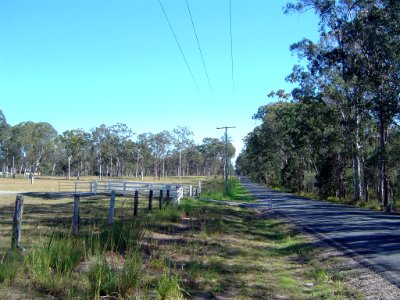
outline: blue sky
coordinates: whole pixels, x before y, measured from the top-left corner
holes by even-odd
[[[213,98],[208,85],[187,9],[185,0],[162,0],[163,4],[200,89],[200,95],[189,73],[162,12],[158,0],[123,0],[119,1],[87,0],[28,0],[0,0],[0,107],[11,126],[24,121],[45,121],[51,123],[59,133],[69,129],[81,128],[89,130],[103,123],[109,126],[119,123],[125,123],[137,133],[171,130],[177,126],[186,126],[195,134],[194,138],[198,143],[205,137],[221,137],[223,133],[217,126],[237,126],[228,132],[238,151],[242,146],[242,139],[257,125],[251,117],[261,105],[268,103],[267,93],[282,88],[290,90],[291,86],[284,80],[298,60],[289,52],[289,45],[305,37],[317,39],[317,18],[311,13],[300,15],[283,15],[282,8],[287,1],[269,0],[232,0],[232,20],[235,93],[232,87],[229,24],[229,0],[189,0],[192,13],[214,94]]]

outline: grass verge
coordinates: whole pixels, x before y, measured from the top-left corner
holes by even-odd
[[[30,227],[31,239],[26,239],[27,231],[23,231],[23,243],[27,250],[23,260],[19,255],[1,255],[0,274],[0,290],[11,287],[18,290],[32,298],[52,296],[64,299],[182,299],[186,298],[207,299],[223,298],[228,299],[356,299],[359,295],[346,284],[346,274],[338,276],[330,265],[335,263],[319,260],[320,249],[285,222],[277,219],[261,219],[256,212],[236,207],[214,204],[193,200],[183,200],[180,206],[167,206],[161,210],[148,211],[146,203],[141,203],[138,218],[132,218],[132,200],[117,196],[115,208],[115,225],[106,226],[108,199],[94,198],[81,200],[82,223],[78,237],[74,238],[69,235],[70,214],[62,215],[63,211],[72,212],[72,204],[65,200],[46,200],[44,209],[39,209],[42,204],[28,206],[24,224]],[[57,217],[52,212],[57,210],[61,211]],[[1,241],[9,241],[3,236]]]
[[[225,192],[225,181],[222,179],[217,179],[209,180],[204,183],[203,184],[201,197],[210,199],[226,201],[241,202],[250,202],[254,201],[254,197],[242,186],[237,178],[231,177],[228,182],[228,193]]]

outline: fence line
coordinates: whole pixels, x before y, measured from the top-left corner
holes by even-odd
[[[132,197],[137,190],[139,194],[148,194],[152,191],[157,192],[163,191],[165,196],[168,192],[173,202],[178,202],[186,195],[190,197],[201,195],[201,184],[199,181],[197,186],[177,184],[173,183],[166,183],[136,182],[117,180],[109,180],[107,181],[89,181],[59,182],[58,188],[59,192],[83,193],[100,194],[104,193],[109,194],[113,189],[117,194],[125,196],[132,195]]]

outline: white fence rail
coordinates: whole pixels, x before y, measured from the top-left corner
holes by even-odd
[[[155,196],[159,195],[160,191],[162,191],[165,198],[170,198],[173,203],[178,203],[185,195],[191,197],[200,195],[201,189],[200,181],[197,186],[168,183],[163,184],[159,183],[141,182],[136,182],[117,180],[107,180],[109,181],[71,182],[59,182],[59,191],[62,192],[85,193],[98,194],[106,193],[108,194],[114,191],[118,194],[125,196],[132,195],[137,191],[143,196],[149,194],[150,190],[153,190]]]

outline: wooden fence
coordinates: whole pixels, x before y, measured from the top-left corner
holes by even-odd
[[[72,182],[64,181],[60,181],[58,188],[59,192],[68,192],[76,194],[86,193],[95,194],[109,194],[114,191],[119,195],[127,196],[128,195],[133,195],[137,190],[140,196],[141,195],[149,194],[151,190],[157,193],[162,190],[165,195],[169,194],[173,202],[178,202],[185,196],[193,197],[194,196],[199,196],[201,192],[201,182],[198,182],[198,186],[169,183],[165,184],[156,183],[136,182],[117,180],[109,180],[107,181],[76,181]]]
[[[72,235],[77,236],[79,232],[79,227],[81,222],[80,213],[80,202],[81,196],[85,196],[99,194],[110,194],[110,203],[108,213],[108,224],[111,225],[114,223],[114,210],[116,194],[132,197],[134,198],[133,217],[137,217],[138,213],[139,198],[148,200],[148,209],[150,212],[153,208],[153,200],[158,202],[158,208],[161,209],[166,204],[179,204],[180,199],[184,196],[184,190],[183,186],[175,186],[168,184],[135,184],[128,182],[123,182],[109,181],[107,182],[73,182],[73,184],[58,186],[68,190],[61,192],[73,192],[74,202],[72,216]],[[21,195],[17,195],[15,203],[11,243],[11,249],[25,250],[20,244],[21,236],[21,226],[24,203],[24,197]],[[189,193],[193,193],[193,187],[188,185]]]

